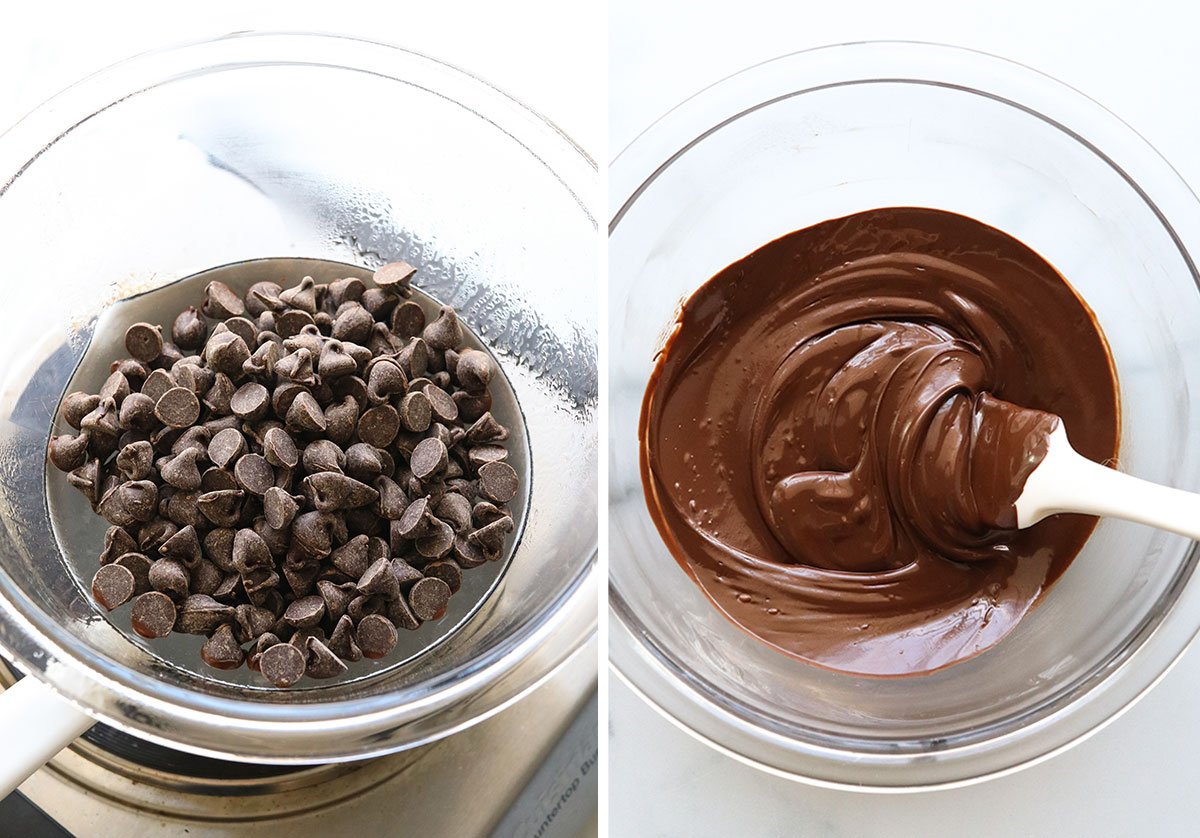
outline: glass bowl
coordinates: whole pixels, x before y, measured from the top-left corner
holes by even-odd
[[[1007,638],[972,660],[926,676],[880,680],[827,671],[791,659],[744,634],[713,607],[664,547],[645,508],[638,466],[637,416],[654,358],[679,303],[715,272],[784,233],[866,209],[893,206],[931,207],[969,215],[1017,237],[1055,265],[1094,310],[1114,354],[1123,410],[1120,468],[1144,478],[1194,491],[1200,488],[1200,404],[1200,305],[1194,256],[1200,246],[1200,204],[1169,165],[1126,125],[1086,97],[1030,69],[967,50],[923,44],[875,43],[831,47],[783,57],[732,76],[683,103],[636,139],[613,163],[610,179],[610,557],[611,657],[618,674],[675,723],[737,758],[788,777],[845,788],[897,790],[959,784],[1013,770],[1054,753],[1102,727],[1162,677],[1200,628],[1200,586],[1188,584],[1198,559],[1192,541],[1129,523],[1104,519],[1067,572]]]
[[[301,34],[238,35],[140,56],[71,87],[0,137],[0,248],[8,257],[3,292],[10,323],[0,336],[0,647],[90,715],[128,732],[196,753],[254,762],[328,762],[375,755],[431,741],[489,716],[537,685],[581,649],[595,631],[597,400],[595,268],[600,240],[591,206],[597,181],[594,163],[552,125],[478,78],[416,53],[358,40]],[[330,261],[362,271],[399,258],[418,266],[417,287],[456,309],[499,360],[526,425],[531,493],[521,542],[495,590],[431,652],[353,680],[272,691],[180,667],[111,628],[67,565],[47,508],[45,448],[56,406],[98,319],[118,301],[230,263],[253,261],[250,270],[339,270]]]

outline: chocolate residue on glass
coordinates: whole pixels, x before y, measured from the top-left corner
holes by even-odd
[[[1079,453],[1101,463],[1116,456],[1119,414],[1112,360],[1091,312],[1054,268],[1020,242],[973,219],[935,210],[901,208],[869,211],[783,236],[720,272],[688,299],[656,364],[644,401],[639,432],[644,488],[655,524],[679,562],[721,610],[742,629],[788,654],[828,668],[869,675],[906,675],[928,672],[967,659],[995,644],[1010,631],[1077,554],[1096,523],[1084,516],[1056,516],[1026,530],[1015,530],[1014,502],[1045,451],[1046,437],[1061,416]]]

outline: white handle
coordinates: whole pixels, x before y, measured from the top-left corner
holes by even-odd
[[[0,770],[0,798],[5,797],[21,783],[95,723],[93,719],[80,711],[35,677],[27,676],[0,694]]]
[[[1148,482],[1098,464],[1077,453],[1068,442],[1065,429],[1060,425],[1050,434],[1046,456],[1030,475],[1016,504],[1018,527],[1027,527],[1050,515],[1067,512],[1116,517],[1174,532],[1200,541],[1200,495]]]

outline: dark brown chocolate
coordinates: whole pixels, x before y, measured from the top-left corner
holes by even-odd
[[[1098,462],[1115,458],[1119,420],[1114,372],[1106,344],[1088,308],[1050,264],[1010,236],[969,218],[935,210],[900,208],[871,211],[817,225],[780,238],[716,274],[685,303],[655,367],[643,406],[640,428],[643,480],[650,511],[675,557],[721,611],[747,632],[786,653],[821,666],[874,676],[924,673],[967,659],[1003,639],[1069,564],[1094,528],[1094,518],[1058,515],[1026,530],[1015,530],[1014,500],[1045,451],[1045,436],[1061,416],[1078,451]]]

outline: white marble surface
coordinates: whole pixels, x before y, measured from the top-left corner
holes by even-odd
[[[1193,649],[1146,699],[1104,731],[1061,756],[1010,777],[959,790],[885,796],[823,790],[772,777],[715,752],[669,724],[615,678],[610,678],[610,834],[624,836],[961,836],[1188,836],[1200,833],[1200,769],[1195,758],[1200,739],[1200,650]],[[1194,44],[1200,16],[1194,6],[1171,2],[1114,3],[1016,0],[987,6],[942,0],[899,3],[875,0],[817,5],[747,0],[734,4],[693,2],[686,13],[670,10],[666,2],[611,0],[609,145],[615,154],[662,112],[702,87],[755,62],[808,47],[854,40],[889,38],[945,42],[972,47],[1021,61],[1070,83],[1117,113],[1152,142],[1196,189],[1200,186],[1200,109],[1194,106],[1200,56]]]

